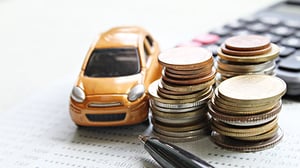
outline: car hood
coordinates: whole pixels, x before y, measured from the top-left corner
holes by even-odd
[[[128,94],[131,89],[131,88],[140,83],[142,84],[143,78],[144,77],[140,74],[136,74],[136,75],[127,76],[123,77],[105,78],[99,78],[82,76],[78,82],[78,85],[82,87],[84,91],[87,96],[89,95],[110,94]]]

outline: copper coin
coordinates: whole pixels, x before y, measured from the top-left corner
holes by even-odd
[[[173,74],[182,75],[206,75],[210,73],[213,66],[213,63],[200,68],[201,69],[185,70],[181,70],[169,68],[165,68],[165,71]]]
[[[204,48],[198,47],[180,47],[178,48],[173,48],[161,53],[158,57],[158,61],[164,66],[170,68],[181,70],[186,70],[201,69],[201,67],[212,64],[213,61],[212,54],[210,51]]]
[[[168,90],[176,91],[181,92],[190,92],[199,91],[211,86],[215,83],[215,79],[213,79],[204,83],[193,85],[178,85],[169,83],[162,80],[160,81],[163,87],[167,89]]]
[[[179,85],[194,85],[204,83],[213,79],[214,79],[216,72],[216,70],[217,69],[213,68],[210,74],[206,76],[201,78],[187,79],[179,79],[171,78],[166,76],[162,76],[163,81],[168,81],[166,82],[174,84]]]
[[[242,56],[236,56],[230,55],[223,53],[221,49],[218,49],[218,56],[222,59],[228,61],[237,62],[254,63],[266,62],[267,61],[273,60],[278,57],[280,49],[279,48],[276,44],[271,44],[272,48],[270,52],[264,54],[252,56],[246,56],[248,57]]]
[[[271,45],[270,45],[265,48],[257,50],[247,51],[238,51],[229,49],[225,47],[225,44],[222,44],[221,47],[222,52],[225,54],[236,56],[252,56],[265,54],[271,51]]]
[[[205,90],[209,89],[207,88],[203,88],[202,90],[196,91],[183,91],[185,92],[181,91],[175,91],[169,90],[163,87],[163,86],[160,81],[158,84],[158,92],[165,93],[163,94],[178,95],[182,95],[191,94],[197,92],[205,92]]]
[[[243,35],[239,36],[236,36],[229,38],[226,40],[225,41],[225,47],[231,50],[240,51],[252,51],[264,49],[270,46],[270,39],[266,37],[257,35]]]
[[[162,73],[164,77],[165,76],[177,79],[186,79],[201,78],[210,74],[212,70],[212,66],[210,69],[205,69],[205,72],[204,69],[201,73],[189,74],[177,74],[170,72],[168,70],[164,69]]]

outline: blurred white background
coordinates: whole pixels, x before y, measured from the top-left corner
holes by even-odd
[[[134,0],[127,0],[123,1],[113,0],[40,0],[0,0],[0,75],[1,79],[0,90],[0,111],[6,110],[14,106],[27,97],[41,89],[46,89],[48,85],[63,78],[69,77],[75,80],[89,46],[99,33],[108,29],[114,26],[125,25],[135,25],[142,26],[152,34],[160,44],[162,50],[172,47],[181,42],[187,41],[197,35],[202,34],[212,29],[242,16],[246,16],[275,2],[274,0],[256,0],[246,1],[228,0],[224,1],[210,0],[152,0],[148,1]]]

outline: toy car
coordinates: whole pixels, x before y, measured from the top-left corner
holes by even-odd
[[[79,126],[110,126],[129,125],[139,123],[145,121],[148,117],[148,111],[149,105],[148,100],[147,89],[150,83],[160,78],[162,69],[157,60],[158,55],[160,51],[158,44],[147,31],[139,27],[115,27],[101,34],[96,42],[90,48],[84,61],[77,81],[72,90],[69,109],[72,120]]]

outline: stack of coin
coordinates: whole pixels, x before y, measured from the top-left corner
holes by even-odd
[[[218,51],[217,69],[218,73],[217,77],[218,83],[227,79],[234,76],[250,74],[258,74],[275,75],[276,62],[275,61],[279,54],[279,47],[276,45],[270,42],[269,38],[263,36],[255,35],[244,35],[242,36],[235,36],[227,39],[221,46]]]
[[[197,139],[210,131],[208,121],[209,120],[207,104],[213,93],[212,85],[214,84],[216,71],[213,65],[212,53],[204,48],[196,47],[181,47],[179,48],[173,48],[161,53],[158,58],[160,64],[164,66],[162,73],[162,78],[150,84],[148,90],[150,97],[150,109],[152,112],[152,120],[154,133],[161,138],[172,141],[185,141]]]
[[[212,116],[211,122],[212,130],[212,135],[211,139],[218,145],[229,149],[247,152],[262,150],[273,146],[281,140],[284,135],[277,122],[279,113],[282,105],[281,98],[286,93],[286,85],[284,81],[277,77],[266,75],[240,75],[242,76],[233,77],[224,81],[216,88],[213,96],[208,106],[210,115]]]

